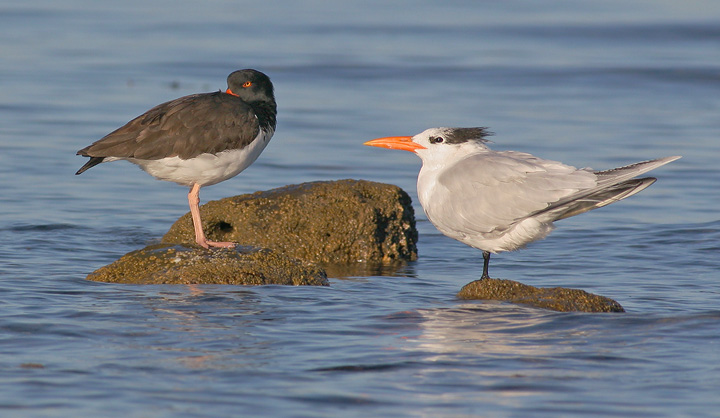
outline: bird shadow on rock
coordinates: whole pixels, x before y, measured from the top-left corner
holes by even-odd
[[[524,284],[513,280],[486,278],[473,281],[464,286],[457,295],[458,298],[466,300],[494,300],[526,305],[535,307],[563,312],[625,312],[623,308],[618,302],[603,296],[597,295],[581,290],[558,287],[552,288],[540,288]]]

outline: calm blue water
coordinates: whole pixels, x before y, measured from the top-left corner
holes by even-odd
[[[0,393],[0,414],[4,417],[215,417],[238,416],[304,417],[637,416],[720,416],[720,7],[715,1],[491,2],[465,1],[215,2],[132,0],[122,2],[9,0],[0,5]],[[332,278],[330,288],[135,286],[86,282],[87,273],[160,238],[186,209],[185,188],[156,180],[124,161],[100,166],[81,176],[72,175],[84,161],[74,153],[156,104],[187,94],[224,88],[228,72],[249,66],[265,71],[275,83],[279,106],[278,133],[256,164],[236,178],[203,190],[202,201],[307,181],[358,178],[398,184],[416,199],[414,181],[421,162],[413,154],[362,147],[362,142],[379,136],[415,134],[431,126],[490,126],[497,149],[516,149],[577,165],[603,169],[651,158],[680,154],[685,158],[656,171],[659,181],[643,193],[616,205],[559,223],[557,232],[526,250],[494,257],[491,274],[534,285],[575,287],[614,298],[626,308],[626,314],[567,314],[497,303],[459,301],[453,295],[480,274],[481,254],[436,232],[417,205],[420,259],[392,276]]]

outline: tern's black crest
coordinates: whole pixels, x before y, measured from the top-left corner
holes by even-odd
[[[487,127],[476,127],[472,128],[448,128],[447,132],[445,135],[445,143],[456,144],[464,143],[470,141],[488,142],[487,137],[492,135],[493,133],[489,131]]]

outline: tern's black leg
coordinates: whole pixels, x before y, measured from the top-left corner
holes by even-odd
[[[481,278],[482,279],[488,279],[490,278],[488,274],[489,262],[491,253],[487,251],[483,251],[484,264],[483,268],[483,272]]]

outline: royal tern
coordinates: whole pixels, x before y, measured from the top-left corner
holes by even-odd
[[[422,159],[422,165],[417,182],[418,198],[430,222],[443,234],[482,251],[484,260],[482,278],[489,278],[488,269],[491,254],[523,248],[529,243],[546,237],[554,228],[553,222],[613,203],[642,191],[657,180],[651,177],[635,179],[635,177],[680,158],[676,156],[641,162],[605,171],[577,168],[517,151],[492,151],[486,144],[489,133],[486,128],[443,128],[428,129],[414,136],[386,137],[367,141],[364,145],[415,152]]]

